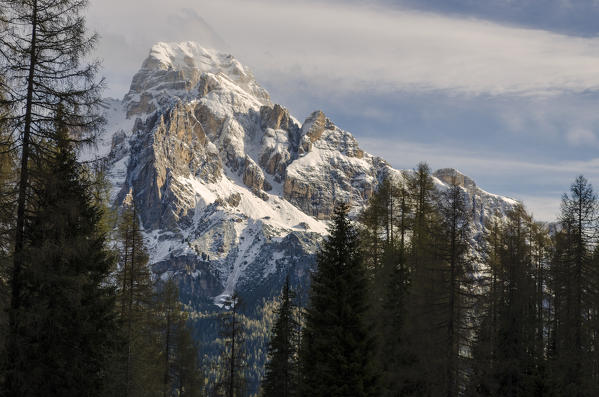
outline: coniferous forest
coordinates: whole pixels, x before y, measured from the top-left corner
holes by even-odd
[[[348,204],[338,203],[311,273],[306,303],[288,277],[272,311],[267,352],[252,352],[248,339],[253,332],[244,315],[242,298],[237,293],[225,301],[217,320],[219,350],[214,361],[205,359],[174,280],[153,277],[142,229],[131,196],[120,209],[110,207],[109,188],[101,162],[80,162],[77,150],[92,144],[103,123],[101,108],[103,81],[97,78],[99,63],[87,63],[98,38],[85,30],[85,0],[0,0],[0,343],[0,381],[2,396],[215,396],[238,397],[251,395],[246,373],[252,357],[262,353],[266,363],[258,394],[263,397],[432,396],[598,396],[599,388],[599,201],[589,181],[579,175],[561,199],[561,216],[552,224],[538,222],[519,204],[502,216],[487,217],[482,236],[473,235],[473,208],[456,180],[446,189],[436,188],[429,167],[424,162],[398,180],[383,179],[362,213],[351,216]]]

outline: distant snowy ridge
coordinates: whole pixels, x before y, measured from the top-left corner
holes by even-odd
[[[87,157],[106,156],[114,206],[119,207],[127,194],[131,193],[145,231],[155,273],[178,277],[191,306],[202,307],[209,302],[219,304],[235,290],[255,301],[276,293],[287,273],[297,282],[305,280],[336,202],[351,203],[353,215],[363,208],[384,177],[402,178],[402,173],[380,158],[364,152],[351,134],[338,128],[322,111],[315,111],[302,124],[283,107],[272,103],[268,94],[256,81],[251,71],[232,56],[189,42],[177,43],[157,43],[133,78],[130,90],[121,101],[106,101],[108,124],[95,153],[86,153]],[[515,205],[516,201],[483,191],[469,178],[450,168],[435,172],[435,181],[442,189],[455,175],[468,195],[476,219],[474,230],[480,234],[485,219],[497,212],[504,213]]]

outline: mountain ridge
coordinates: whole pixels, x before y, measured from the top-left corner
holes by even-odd
[[[298,282],[305,281],[321,238],[326,234],[327,222],[337,202],[350,203],[354,217],[362,210],[384,177],[402,179],[404,171],[394,169],[383,159],[363,151],[352,134],[339,128],[321,111],[314,111],[302,124],[282,106],[271,102],[269,94],[256,81],[251,71],[233,57],[191,42],[157,43],[132,80],[130,91],[120,100],[106,101],[108,125],[93,156],[105,157],[112,189],[111,199],[118,208],[127,194],[131,193],[144,228],[152,264],[158,277],[177,277],[196,308],[219,304],[236,289],[257,302],[266,291],[275,294],[287,272]],[[473,180],[453,169],[440,169],[434,175],[435,184],[444,189],[454,176],[468,194],[472,210],[476,214],[475,233],[481,234],[485,218],[508,211],[517,201],[489,193],[477,187]]]

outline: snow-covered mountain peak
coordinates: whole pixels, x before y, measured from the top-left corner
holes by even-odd
[[[134,75],[130,88],[124,99],[127,109],[127,117],[141,116],[150,114],[167,102],[176,99],[183,99],[190,100],[207,95],[211,91],[223,87],[227,91],[241,91],[249,97],[249,101],[264,105],[271,105],[269,93],[257,83],[251,71],[231,55],[203,47],[195,42],[188,41],[176,43],[159,42],[152,47],[140,70]]]
[[[107,155],[108,173],[113,186],[114,206],[121,206],[128,195],[135,204],[146,235],[154,271],[159,274],[176,275],[188,284],[182,289],[193,295],[193,302],[217,302],[237,289],[246,294],[254,293],[256,298],[279,290],[280,283],[289,272],[293,278],[304,280],[337,203],[350,203],[354,215],[361,211],[384,178],[403,179],[405,172],[393,169],[385,160],[364,152],[352,134],[340,128],[320,110],[312,112],[302,124],[284,107],[270,102],[268,94],[256,81],[250,71],[231,55],[205,48],[195,42],[161,43],[153,45],[148,57],[133,78],[130,90],[123,101],[106,101],[106,115],[110,122],[97,155]],[[486,219],[497,211],[504,212],[516,202],[482,191],[470,178],[450,168],[435,172],[437,186],[444,189],[455,179],[468,193],[477,232],[481,232]]]
[[[209,73],[216,74],[223,73],[234,81],[247,80],[253,77],[249,71],[238,61],[232,55],[219,52],[215,50],[202,47],[199,43],[189,41],[185,42],[173,43],[161,42],[157,43],[151,48],[149,56],[142,65],[142,69],[179,70],[195,70],[201,73]]]

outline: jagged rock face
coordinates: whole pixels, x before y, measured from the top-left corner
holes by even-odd
[[[355,207],[363,207],[374,191],[380,179],[380,175],[389,171],[389,166],[383,161],[367,154],[359,148],[358,143],[352,135],[339,129],[322,112],[316,111],[303,123],[297,159],[288,166],[284,184],[284,196],[290,201],[307,213],[320,219],[329,219],[336,203],[348,203]]]
[[[434,172],[434,176],[440,180],[447,185],[451,185],[455,184],[463,188],[469,192],[472,192],[476,190],[476,183],[472,179],[456,170],[451,168],[443,168],[445,169],[440,169]]]
[[[402,178],[402,173],[392,168],[384,160],[364,152],[351,134],[340,129],[319,110],[300,123],[282,106],[271,103],[267,92],[258,85],[250,71],[231,56],[205,49],[194,43],[165,44],[158,43],[133,79],[130,91],[122,101],[109,101],[106,116],[112,121],[98,154],[107,156],[115,206],[119,206],[127,193],[131,192],[146,235],[154,271],[159,276],[177,276],[183,289],[182,294],[197,308],[219,302],[236,289],[256,302],[267,295],[276,293],[288,272],[297,280],[305,280],[336,203],[351,203],[354,215],[363,208],[383,177]],[[482,191],[471,180],[454,170],[444,169],[435,174],[439,188],[445,188],[453,179],[468,192],[477,221],[476,231],[481,231],[484,218],[511,208],[516,202]]]
[[[264,132],[261,143],[262,147],[259,163],[267,173],[274,176],[277,182],[281,182],[285,177],[286,173],[286,169],[290,162],[297,158],[299,141],[301,137],[301,131],[296,122],[292,119],[287,110],[279,105],[274,105],[274,107],[267,106],[263,106],[260,110],[261,127]]]

